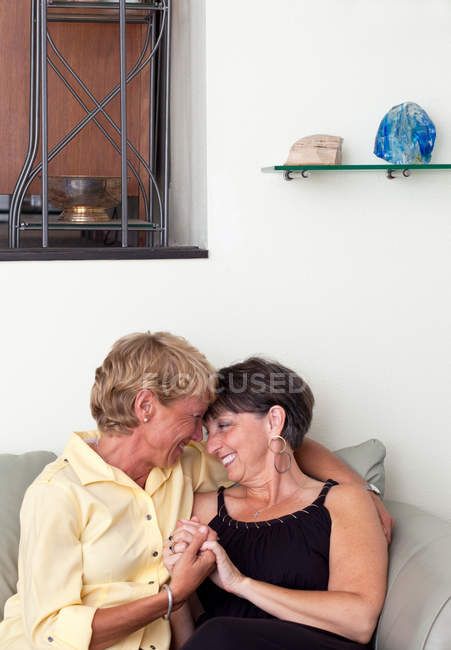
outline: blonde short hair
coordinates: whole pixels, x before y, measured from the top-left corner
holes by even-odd
[[[210,404],[216,397],[216,372],[204,356],[184,339],[166,332],[153,333],[147,332],[127,335],[116,342],[101,366],[96,369],[95,380],[91,393],[91,411],[100,431],[106,433],[130,433],[139,423],[134,410],[136,395],[143,389],[150,389],[161,403],[166,404],[178,398],[187,397],[206,397]]]

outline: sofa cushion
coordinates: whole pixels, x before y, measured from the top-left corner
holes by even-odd
[[[451,646],[451,566],[450,559],[451,537],[451,523],[409,504],[390,501],[386,504],[395,521],[390,549],[390,562],[387,594],[376,635],[376,650],[449,650]]]
[[[9,597],[16,592],[17,576],[17,561],[20,531],[19,513],[24,494],[27,488],[47,463],[54,461],[56,457],[53,453],[44,451],[36,451],[20,455],[6,454],[0,454],[0,589],[0,620],[2,620],[4,604]]]
[[[382,442],[377,439],[370,439],[360,444],[340,449],[334,452],[334,453],[356,471],[368,482],[374,484],[380,491],[383,497],[385,485],[385,478],[384,461],[386,453],[386,449]]]

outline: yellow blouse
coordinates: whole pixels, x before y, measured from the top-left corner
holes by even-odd
[[[157,593],[169,576],[162,562],[163,543],[173,530],[178,519],[191,517],[194,491],[212,491],[221,483],[228,484],[227,475],[221,463],[205,453],[202,444],[190,443],[175,466],[168,469],[153,468],[143,490],[121,470],[107,464],[84,440],[97,436],[97,432],[73,433],[63,455],[48,465],[27,490],[21,510],[21,539],[19,551],[19,570],[18,593],[10,598],[5,605],[5,619],[0,625],[0,650],[89,650],[92,619],[97,608],[116,606]],[[168,650],[170,643],[170,625],[160,618],[112,646],[113,650]]]

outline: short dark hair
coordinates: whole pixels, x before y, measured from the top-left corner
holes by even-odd
[[[221,369],[218,373],[217,398],[210,406],[205,416],[215,418],[225,411],[231,411],[235,413],[242,413],[246,412],[263,416],[269,411],[271,407],[277,405],[283,408],[285,412],[285,422],[281,435],[293,449],[299,448],[311,424],[314,401],[313,393],[307,383],[294,371],[277,362],[258,357],[251,357],[246,360]]]

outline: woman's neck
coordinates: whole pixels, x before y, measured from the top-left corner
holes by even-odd
[[[136,430],[129,434],[105,434],[101,436],[98,442],[90,445],[92,449],[98,453],[105,462],[121,470],[126,474],[141,487],[144,488],[149,473],[153,467],[143,453],[142,444]]]
[[[294,461],[288,471],[284,473],[280,473],[273,467],[258,476],[247,484],[242,486],[246,488],[246,499],[253,503],[260,504],[262,508],[267,508],[293,496],[302,488],[307,486],[311,482],[310,478],[302,472]]]

